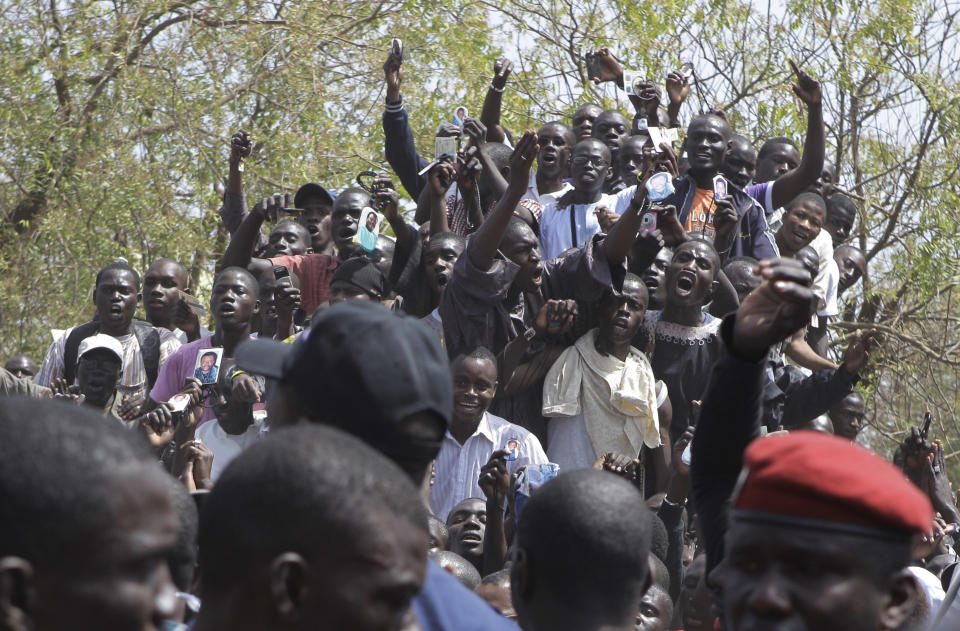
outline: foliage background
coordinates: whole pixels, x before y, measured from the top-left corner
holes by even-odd
[[[614,87],[587,84],[582,53],[595,46],[610,46],[629,67],[660,79],[683,61],[694,60],[701,82],[681,114],[688,120],[707,103],[725,108],[739,132],[758,141],[776,134],[802,139],[805,115],[790,93],[789,57],[823,80],[830,157],[839,167],[841,185],[863,204],[853,239],[869,253],[871,268],[863,286],[847,297],[844,319],[834,327],[835,346],[856,326],[875,325],[885,335],[868,380],[870,429],[864,437],[876,450],[889,451],[902,431],[928,408],[935,411],[934,435],[945,440],[951,463],[960,463],[960,434],[957,423],[960,336],[956,301],[960,107],[957,80],[960,57],[957,0],[791,0],[772,6],[734,0],[640,3],[621,0],[415,1],[91,0],[0,0],[0,356],[26,351],[39,360],[49,343],[51,330],[89,319],[95,270],[119,255],[141,268],[158,255],[177,258],[190,268],[193,283],[204,298],[210,272],[227,239],[216,215],[232,131],[249,129],[257,142],[245,174],[250,200],[312,180],[345,187],[360,169],[383,165],[381,114],[384,90],[381,67],[391,36],[403,38],[407,52],[403,90],[419,148],[429,154],[433,131],[461,103],[478,115],[495,56],[506,55],[517,63],[504,99],[503,122],[513,133],[569,114],[586,99],[629,109]]]

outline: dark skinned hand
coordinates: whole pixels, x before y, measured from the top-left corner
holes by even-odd
[[[278,313],[285,319],[290,318],[295,311],[301,307],[301,290],[293,286],[288,277],[287,280],[283,281],[276,287],[275,292],[276,308]]]
[[[518,142],[510,159],[510,180],[508,186],[508,195],[510,191],[522,194],[526,189],[529,183],[530,171],[539,151],[539,146],[536,132],[532,130],[527,130]]]
[[[507,450],[497,450],[492,453],[488,461],[481,469],[478,484],[488,502],[503,507],[510,488],[510,479],[506,462]]]
[[[402,58],[390,52],[383,66],[385,80],[387,87],[387,96],[393,100],[399,95],[403,77],[402,72]]]
[[[273,196],[264,198],[253,207],[252,212],[259,215],[264,220],[275,224],[283,213],[283,209],[292,207],[292,197],[290,193],[275,193]]]
[[[479,158],[479,147],[475,145],[471,145],[462,154],[462,160],[457,170],[457,188],[465,193],[469,193],[473,191],[476,182],[483,170],[482,164]]]
[[[695,432],[695,426],[689,426],[678,439],[674,444],[671,463],[671,467],[675,475],[682,476],[690,476],[690,467],[682,462],[682,455],[687,446],[693,439]]]
[[[790,59],[789,62],[792,69],[796,76],[796,81],[792,86],[793,91],[799,99],[809,106],[821,104],[822,92],[820,83],[798,67],[794,60]]]
[[[908,434],[897,448],[894,455],[893,461],[916,486],[926,491],[927,487],[925,479],[933,450],[932,445],[927,442],[927,438],[921,431],[919,426],[913,425]]]
[[[607,234],[616,223],[619,219],[619,215],[614,211],[604,205],[601,205],[595,208],[595,212],[602,232]]]
[[[629,482],[633,482],[636,478],[639,465],[639,460],[617,453],[609,452],[598,458],[591,467],[596,470],[606,471],[620,476]]]
[[[449,160],[441,160],[431,168],[428,174],[428,179],[431,193],[436,197],[443,197],[456,176],[457,170],[453,163]]]
[[[843,361],[843,366],[849,375],[858,375],[868,360],[876,334],[876,329],[871,329],[864,332],[858,328],[854,333],[852,338],[844,354]]]
[[[391,178],[384,174],[378,174],[373,180],[373,184],[376,192],[372,196],[375,205],[388,221],[392,221],[396,219],[398,212],[398,195]],[[378,186],[380,190],[376,190]]]
[[[630,99],[634,106],[637,112],[642,113],[646,119],[657,119],[661,96],[660,91],[652,81],[644,81],[639,86],[639,95],[631,95]]]
[[[538,335],[549,334],[554,335],[566,333],[572,325],[578,310],[576,301],[571,299],[563,300],[552,299],[545,302],[539,311],[533,325]]]
[[[731,348],[734,353],[742,358],[759,360],[766,356],[769,348],[790,336],[808,323],[817,303],[817,299],[810,287],[810,275],[796,259],[779,258],[761,261],[756,268],[762,280],[761,285],[747,296],[737,312]]]
[[[953,492],[947,474],[943,445],[939,440],[934,440],[932,446],[932,452],[928,457],[925,469],[925,487],[920,487],[926,491],[936,512],[941,514],[948,522],[953,523],[960,521],[957,509],[953,502]]]
[[[213,486],[210,476],[214,454],[199,438],[182,443],[179,447],[185,466],[182,474],[182,478],[188,490],[192,491],[199,490],[210,490]]]
[[[716,246],[719,251],[725,250],[730,237],[733,233],[739,221],[739,217],[737,212],[732,203],[732,199],[729,196],[715,199],[716,210],[714,216],[714,225],[716,232],[714,241]]]
[[[187,334],[191,334],[199,332],[200,325],[198,313],[183,299],[178,301],[172,324]]]
[[[690,96],[690,87],[688,81],[680,71],[675,71],[668,74],[666,80],[666,89],[669,101],[674,104],[681,104]]]
[[[484,124],[479,119],[471,118],[464,119],[463,132],[469,139],[472,145],[478,147],[487,141],[487,130]]]
[[[498,90],[503,90],[507,82],[507,80],[513,69],[513,63],[509,60],[505,58],[498,58],[494,63],[494,74],[491,80],[491,85]]]
[[[614,55],[610,52],[608,48],[604,47],[586,52],[586,59],[590,60],[595,58],[598,62],[600,72],[600,76],[592,76],[587,78],[597,84],[610,81],[622,86],[623,82],[623,71],[621,65]]]
[[[659,149],[661,150],[655,154],[653,161],[653,168],[654,172],[666,171],[675,179],[679,177],[679,159],[673,147],[668,143],[661,143]]]
[[[663,242],[666,247],[674,248],[685,241],[689,240],[689,236],[678,219],[676,207],[672,205],[660,207],[658,218],[658,228],[662,234]]]
[[[163,434],[173,427],[173,414],[165,402],[157,406],[158,407],[137,418],[140,424],[146,426],[147,429],[154,434],[159,435]]]
[[[252,403],[258,403],[262,401],[262,392],[258,381],[250,375],[245,373],[240,373],[233,378],[232,391],[232,396],[243,402]]]
[[[234,134],[231,138],[230,145],[231,149],[230,164],[239,164],[242,160],[250,155],[252,150],[252,142],[248,132],[241,130]]]

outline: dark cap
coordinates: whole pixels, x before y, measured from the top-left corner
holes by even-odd
[[[250,372],[274,378],[293,388],[302,400],[307,413],[357,436],[391,456],[410,456],[426,461],[436,456],[442,440],[442,433],[434,440],[414,440],[393,431],[403,419],[419,413],[433,413],[443,420],[444,429],[451,420],[453,403],[452,380],[446,355],[430,327],[414,318],[394,312],[379,304],[365,301],[345,301],[329,308],[292,344],[266,340],[251,340],[240,345],[236,352],[236,366]]]
[[[388,283],[384,274],[374,263],[364,256],[358,256],[345,260],[337,269],[330,280],[331,286],[334,282],[341,281],[346,282],[360,289],[378,300],[384,299],[389,292]]]
[[[325,199],[331,204],[335,201],[335,196],[318,183],[307,183],[299,188],[295,194],[294,199],[294,206],[297,208],[303,208],[303,205],[308,198],[315,197],[321,197]]]

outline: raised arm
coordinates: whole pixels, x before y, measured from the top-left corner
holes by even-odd
[[[708,557],[708,572],[723,558],[723,540],[726,530],[726,506],[741,469],[743,451],[760,432],[764,360],[771,347],[805,325],[816,305],[816,297],[809,288],[809,275],[798,262],[792,259],[771,259],[758,264],[762,284],[748,296],[735,314],[726,318],[720,331],[726,351],[713,367],[692,446],[691,479],[694,499],[699,511],[702,534]]]
[[[418,198],[422,189],[426,186],[426,176],[418,173],[427,163],[417,152],[406,112],[403,106],[401,91],[402,77],[402,57],[391,53],[384,64],[384,72],[386,87],[386,104],[382,121],[385,135],[384,140],[385,157],[411,198]]]
[[[825,154],[825,132],[822,111],[822,96],[820,83],[798,67],[792,59],[789,63],[796,75],[796,82],[793,86],[793,91],[808,107],[808,124],[802,159],[798,168],[786,173],[775,180],[772,191],[772,201],[774,208],[779,208],[787,204],[821,177]]]
[[[263,259],[253,259],[253,251],[260,233],[260,228],[265,219],[266,212],[265,208],[266,204],[262,202],[256,205],[243,221],[233,235],[227,248],[218,265],[218,269],[224,269],[228,267],[235,266],[246,268],[253,262],[257,267],[268,265]]]
[[[480,119],[487,129],[487,139],[491,142],[504,142],[505,134],[500,124],[500,118],[503,92],[508,78],[513,68],[513,63],[505,58],[498,58],[494,65],[494,74],[491,80],[483,106]]]
[[[528,129],[520,139],[510,159],[510,180],[507,190],[495,207],[482,223],[475,236],[475,247],[478,254],[492,261],[496,254],[515,208],[526,192],[532,164],[539,150],[536,133]]]

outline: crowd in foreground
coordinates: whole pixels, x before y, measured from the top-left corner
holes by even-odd
[[[607,49],[587,54],[593,80],[627,89],[635,115],[584,103],[566,120],[514,135],[500,124],[500,102],[513,66],[498,59],[478,120],[459,107],[452,123],[439,125],[432,162],[418,153],[402,95],[402,49],[387,56],[383,122],[385,158],[416,206],[413,219],[402,214],[392,178],[370,171],[336,194],[317,182],[246,205],[243,176],[256,140],[243,130],[233,135],[221,217],[232,238],[216,269],[208,306],[195,298],[183,263],[161,258],[139,270],[120,257],[99,270],[92,291],[93,319],[57,334],[40,365],[18,354],[0,373],[0,523],[0,629],[392,630],[731,631],[944,631],[960,628],[955,536],[960,520],[942,446],[925,418],[904,437],[891,463],[856,443],[866,411],[858,386],[877,338],[876,330],[837,331],[829,321],[856,319],[855,286],[867,271],[866,254],[848,243],[859,212],[826,154],[820,83],[795,65],[794,95],[808,108],[803,151],[789,137],[769,137],[757,149],[715,108],[680,122],[694,76],[687,65],[666,76],[666,108],[655,82],[633,80]]]

